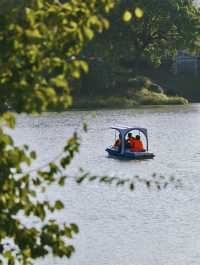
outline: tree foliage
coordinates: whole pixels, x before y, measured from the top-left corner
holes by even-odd
[[[82,71],[87,73],[88,67],[85,61],[81,60],[78,56],[86,43],[93,38],[95,32],[99,32],[108,27],[108,22],[103,16],[104,13],[109,11],[114,4],[114,0],[88,1],[68,1],[62,4],[58,1],[54,1],[30,0],[21,5],[13,6],[8,12],[1,15],[0,34],[0,84],[1,92],[0,105],[2,109],[7,101],[18,112],[25,112],[29,113],[46,111],[49,108],[68,107],[71,103],[69,84],[71,78],[79,78]]]
[[[110,54],[118,55],[118,58],[130,61],[132,60],[132,64],[135,65],[141,62],[145,62],[159,67],[162,58],[169,58],[175,55],[178,50],[188,50],[194,52],[198,52],[200,47],[200,11],[194,0],[164,0],[166,1],[154,0],[150,1],[146,0],[126,0],[124,1],[120,1],[114,11],[109,17],[111,24],[110,29],[104,33],[104,39],[108,45],[104,50],[106,55],[109,46],[110,48]],[[120,19],[124,16],[125,23]],[[97,45],[99,45],[99,40]]]
[[[50,253],[59,257],[70,257],[74,250],[69,241],[79,229],[75,224],[68,224],[59,225],[56,220],[49,219],[48,213],[64,208],[62,201],[51,202],[47,200],[43,200],[37,195],[44,193],[52,183],[64,186],[66,176],[63,172],[79,148],[79,140],[76,134],[68,140],[59,161],[50,162],[47,167],[34,172],[23,173],[24,166],[30,166],[33,159],[36,159],[36,153],[29,150],[28,146],[17,147],[11,137],[5,131],[5,127],[15,128],[15,117],[6,112],[9,105],[18,113],[24,112],[32,114],[56,108],[67,107],[71,104],[70,89],[70,83],[72,79],[80,78],[81,72],[88,72],[87,63],[78,57],[87,42],[91,40],[96,32],[100,32],[108,27],[108,21],[103,17],[114,6],[115,0],[92,0],[88,1],[76,0],[62,2],[51,0],[10,1],[1,1],[0,7],[1,11],[0,36],[0,112],[1,116],[0,131],[0,151],[1,155],[0,164],[0,264],[31,264],[32,260],[46,255]],[[31,224],[35,217],[38,226]],[[28,225],[23,222],[28,217]]]
[[[179,50],[185,50],[198,54],[200,46],[200,11],[194,0],[167,0],[163,1],[159,0],[119,0],[114,10],[108,16],[110,23],[109,30],[100,35],[97,35],[94,40],[84,49],[83,56],[90,58],[91,70],[88,75],[84,75],[79,84],[80,89],[77,93],[78,97],[87,94],[94,98],[102,95],[123,97],[127,96],[127,92],[130,86],[127,80],[142,75],[149,77],[148,73],[161,66],[166,66],[169,71],[175,54]]]
[[[129,47],[135,50],[135,58],[145,60],[145,58],[155,65],[160,65],[161,59],[171,57],[179,50],[185,49],[195,51],[199,46],[198,39],[199,41],[200,17],[200,13],[194,1],[188,0],[184,1],[180,0],[174,0],[160,1],[156,0],[150,1],[145,0],[135,1],[134,2],[130,0],[124,5],[123,2],[121,8],[125,8],[131,10],[132,6],[140,6],[145,14],[139,23],[138,19],[134,19],[128,24],[127,31],[122,34],[122,38],[126,34],[130,34],[133,44],[129,43]]]

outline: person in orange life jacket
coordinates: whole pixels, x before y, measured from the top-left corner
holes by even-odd
[[[138,135],[136,135],[135,140],[133,142],[133,148],[132,146],[131,151],[136,152],[144,152],[145,151],[143,143],[140,139],[140,136]]]
[[[132,133],[128,133],[128,139],[126,141],[126,145],[125,143],[126,148],[131,148],[129,149],[133,148],[134,144],[134,142],[136,138],[132,136]]]

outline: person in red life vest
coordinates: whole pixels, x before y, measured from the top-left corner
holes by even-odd
[[[125,143],[126,148],[128,148],[132,149],[134,145],[134,142],[136,138],[132,136],[132,133],[128,133],[128,139],[126,141],[126,145]]]
[[[135,140],[132,142],[133,144],[132,148],[131,146],[131,151],[136,152],[144,152],[145,151],[143,143],[140,139],[140,136],[138,135],[136,135]]]

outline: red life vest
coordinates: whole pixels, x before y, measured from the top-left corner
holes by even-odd
[[[130,145],[131,150],[134,146],[134,141],[137,139],[134,137],[130,137],[128,138],[128,142]]]
[[[119,139],[117,139],[114,145],[114,147],[120,147],[121,145],[121,140]]]
[[[141,140],[139,140],[135,139],[133,142],[133,148],[132,146],[131,151],[135,152],[139,152],[144,151],[144,146]]]

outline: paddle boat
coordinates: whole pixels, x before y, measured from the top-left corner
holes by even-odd
[[[114,126],[109,128],[115,130],[115,142],[116,140],[116,133],[117,131],[121,138],[121,148],[112,146],[107,148],[106,151],[108,152],[109,156],[118,158],[137,159],[149,159],[154,157],[155,155],[152,153],[151,153],[148,151],[149,147],[148,135],[147,130],[146,128],[135,127],[119,126]],[[130,133],[136,132],[136,134],[143,135],[146,141],[145,146],[145,150],[140,152],[135,152],[130,150],[130,148],[126,148],[126,144],[125,146],[127,134],[128,135],[129,132]]]

